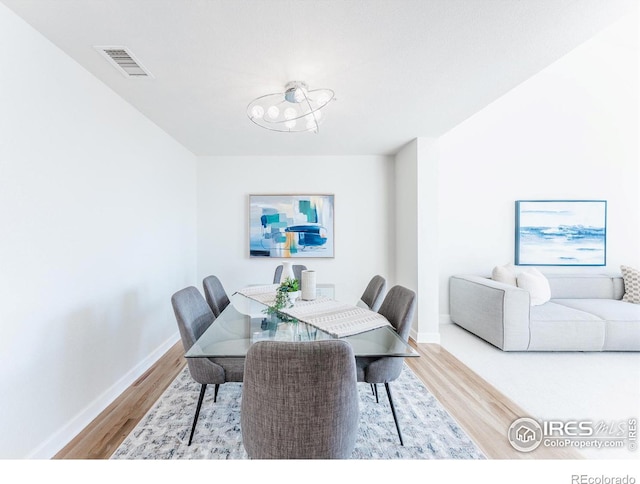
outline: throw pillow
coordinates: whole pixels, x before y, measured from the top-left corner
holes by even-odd
[[[534,268],[528,268],[517,276],[517,286],[529,292],[530,294],[530,302],[532,306],[541,305],[549,301],[551,296],[550,286],[547,278],[538,270]]]
[[[517,276],[516,267],[512,264],[508,264],[501,266],[497,266],[493,269],[492,274],[492,280],[516,286],[517,284]]]
[[[640,304],[640,270],[635,269],[627,266],[622,265],[621,270],[624,283],[625,292],[622,300],[630,303]]]

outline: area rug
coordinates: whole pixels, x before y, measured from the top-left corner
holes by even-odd
[[[110,459],[248,459],[242,444],[240,424],[240,404],[242,387],[240,383],[226,383],[220,386],[217,402],[213,402],[213,385],[208,386],[191,447],[187,445],[200,386],[192,380],[186,367],[113,454]],[[403,435],[404,446],[400,445],[392,415],[383,385],[379,385],[379,404],[375,399],[368,384],[359,383],[360,403],[360,416],[359,433],[352,459],[486,459],[483,454],[468,436],[409,368],[405,365],[400,377],[390,385]]]

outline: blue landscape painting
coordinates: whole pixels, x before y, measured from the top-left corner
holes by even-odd
[[[334,225],[334,195],[250,195],[250,257],[292,258],[315,257],[333,257]]]
[[[516,201],[516,240],[515,263],[519,265],[550,265],[601,266],[606,265],[606,201],[600,200],[578,201]]]

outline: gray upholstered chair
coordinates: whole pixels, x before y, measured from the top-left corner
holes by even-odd
[[[215,316],[218,317],[223,310],[229,305],[230,301],[224,288],[218,277],[211,275],[203,279],[203,287],[206,300]]]
[[[356,359],[357,369],[357,381],[371,383],[378,402],[377,383],[384,383],[389,402],[401,445],[403,445],[403,441],[400,426],[398,421],[390,387],[390,383],[400,376],[405,359],[398,357],[385,357],[381,358],[360,358]],[[379,308],[378,312],[387,318],[397,333],[405,341],[407,342],[416,305],[416,296],[415,292],[404,287],[396,285],[390,289]]]
[[[191,347],[213,322],[215,317],[210,307],[196,287],[190,286],[175,293],[171,299],[172,304],[178,325],[184,350],[188,351]],[[201,389],[193,422],[188,444],[191,444],[205,393],[208,384],[215,384],[214,401],[216,401],[220,384],[227,382],[241,382],[243,378],[244,358],[186,358],[191,377],[197,382],[201,384]]]
[[[370,281],[360,299],[367,307],[373,311],[377,311],[382,303],[385,295],[386,281],[382,276],[376,274]]]
[[[355,446],[359,417],[359,408],[354,353],[349,343],[343,340],[322,340],[308,342],[260,341],[250,347],[246,356],[241,405],[241,427],[243,444],[250,459],[345,459],[350,457]]]
[[[295,278],[299,281],[301,281],[302,271],[307,270],[307,267],[304,265],[297,265],[293,264],[292,268]],[[275,268],[273,283],[276,284],[280,282],[280,278],[282,274],[283,269],[283,265],[280,265]]]

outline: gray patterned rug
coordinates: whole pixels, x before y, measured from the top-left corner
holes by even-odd
[[[213,385],[208,387],[191,447],[187,444],[199,392],[200,385],[193,381],[186,367],[114,453],[110,459],[247,459],[241,440],[240,413],[241,383],[227,383],[220,386],[217,402],[213,403]],[[361,400],[359,433],[353,459],[485,459],[484,455],[410,369],[405,365],[402,374],[391,386],[395,405],[403,434],[404,446],[400,446],[384,386],[379,385],[379,401],[377,405],[368,384],[358,383]]]

